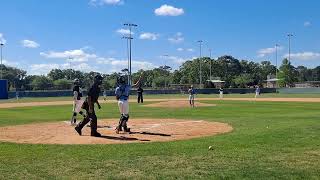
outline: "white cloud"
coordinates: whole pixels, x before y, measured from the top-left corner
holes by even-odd
[[[109,72],[118,72],[123,69],[126,68],[127,68],[128,62],[127,60],[123,60],[112,58],[98,58],[97,61],[98,64],[104,65],[108,65],[109,68],[111,68],[111,71]],[[144,60],[133,60],[132,63],[132,71],[136,71],[142,69],[146,70],[155,68],[156,67],[154,64]]]
[[[122,35],[130,35],[130,30],[128,29],[118,29],[116,32]],[[134,34],[131,30],[131,35],[133,35]]]
[[[30,67],[30,72],[27,72],[33,75],[43,75],[47,74],[50,70],[60,68],[60,65],[58,64],[31,64]]]
[[[138,38],[145,40],[157,40],[159,36],[158,34],[146,32],[147,33],[143,33],[139,35],[141,36]]]
[[[53,69],[69,69],[71,68],[76,70],[85,71],[83,72],[97,71],[97,68],[95,67],[93,67],[86,63],[74,64],[67,63],[61,64],[48,64],[42,63],[44,64],[32,64],[30,65],[30,69],[28,72],[28,74],[37,75],[45,75],[51,71]]]
[[[304,21],[304,26],[307,27],[311,26],[311,22],[307,21],[305,23]]]
[[[271,47],[273,48],[267,48],[261,49],[257,51],[258,55],[258,57],[265,57],[267,55],[272,54],[276,52],[276,47]],[[278,49],[279,51],[283,49],[284,48],[280,46],[279,48],[278,46]]]
[[[123,5],[124,3],[124,1],[120,0],[90,0],[89,3],[89,4],[94,6],[101,5],[99,6],[108,5]]]
[[[40,46],[37,42],[30,40],[22,40],[21,43],[23,47],[30,48],[38,48]]]
[[[187,61],[188,60],[190,60],[190,57],[189,59],[185,59],[180,57],[172,56],[165,56],[167,57],[163,57],[168,60],[169,60],[170,63],[172,63],[180,65]]]
[[[184,38],[181,32],[179,32],[175,34],[174,37],[172,37],[168,38],[168,41],[172,43],[180,43],[184,41]]]
[[[0,43],[6,44],[6,39],[5,41],[4,36],[1,32],[0,35]]]
[[[290,54],[291,59],[302,60],[320,60],[320,53],[310,52],[304,52],[300,53],[294,53]],[[288,58],[289,56],[289,54],[284,55],[285,58]]]
[[[159,8],[155,9],[154,12],[157,16],[178,16],[184,14],[184,10],[181,8],[176,8],[172,6],[165,4],[163,5]]]
[[[46,58],[64,59],[68,59],[68,61],[75,62],[84,62],[90,60],[88,59],[92,59],[97,58],[97,55],[93,54],[86,53],[83,49],[77,49],[75,50],[69,50],[61,52],[52,51],[46,52],[41,52],[40,55]]]
[[[179,52],[185,51],[190,52],[194,52],[194,49],[190,48],[185,49],[183,48],[177,48],[177,51],[181,51]]]
[[[18,67],[19,63],[17,62],[6,60],[4,59],[2,62],[4,65],[12,67]]]

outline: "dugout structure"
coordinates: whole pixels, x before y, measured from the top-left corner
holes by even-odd
[[[0,99],[8,99],[8,84],[7,80],[1,79],[0,80]]]

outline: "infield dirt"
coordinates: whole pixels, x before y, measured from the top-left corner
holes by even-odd
[[[131,119],[128,124],[131,129],[132,133],[124,133],[116,134],[114,130],[119,120],[115,119],[106,119],[98,122],[98,130],[103,136],[100,138],[90,136],[90,127],[84,127],[82,136],[79,136],[74,129],[74,127],[69,125],[69,122],[43,123],[23,125],[2,127],[0,129],[0,141],[31,144],[111,144],[130,143],[153,142],[157,142],[181,140],[190,139],[199,137],[210,136],[229,132],[234,129],[229,125],[224,123],[203,121],[204,120],[188,120],[166,119]]]

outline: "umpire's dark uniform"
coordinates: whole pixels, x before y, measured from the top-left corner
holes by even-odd
[[[139,102],[143,103],[143,90],[140,85],[139,88],[137,90],[138,99],[138,103],[141,103]]]
[[[98,99],[101,92],[101,90],[99,86],[100,84],[100,82],[96,82],[96,78],[101,78],[101,82],[102,81],[102,77],[101,76],[99,77],[95,77],[95,82],[90,88],[88,91],[88,95],[84,103],[82,108],[86,110],[87,115],[75,128],[75,129],[81,136],[81,131],[84,126],[90,121],[91,121],[90,128],[91,126],[91,136],[101,137],[101,134],[97,132],[97,117],[95,113],[94,104],[97,103],[99,108],[100,108],[100,106],[98,102]],[[92,107],[92,111],[90,114],[89,109],[90,105]],[[90,101],[89,102],[89,97],[92,100]]]

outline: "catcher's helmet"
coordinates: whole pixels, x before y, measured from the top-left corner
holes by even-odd
[[[122,75],[123,76],[119,76],[117,80],[118,84],[125,84],[126,82],[126,77]]]
[[[79,85],[80,84],[80,80],[77,78],[75,79],[74,80],[74,85]]]
[[[103,80],[103,78],[100,74],[96,74],[98,75],[95,75],[94,79],[94,83],[98,85],[101,85]]]

